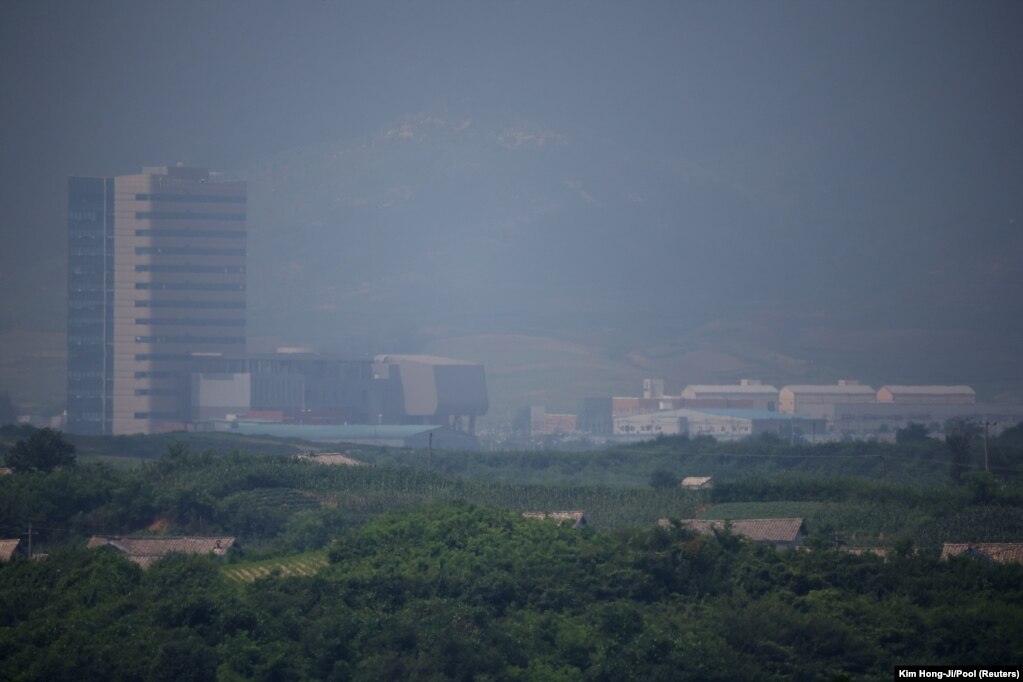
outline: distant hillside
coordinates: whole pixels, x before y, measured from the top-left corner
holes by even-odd
[[[582,395],[634,392],[642,376],[664,376],[675,389],[693,381],[729,381],[751,375],[780,384],[855,376],[870,382],[958,382],[974,384],[991,397],[1017,396],[1023,383],[1020,324],[986,297],[1011,279],[1006,260],[1014,250],[963,251],[954,262],[934,248],[917,251],[915,260],[893,260],[892,248],[911,249],[904,236],[885,236],[887,247],[873,251],[862,240],[882,236],[882,225],[865,225],[858,236],[807,222],[786,193],[754,190],[723,170],[620,145],[585,130],[551,129],[538,122],[420,113],[361,138],[286,153],[250,169],[250,344],[262,349],[296,341],[347,353],[431,351],[487,363],[494,417],[534,401],[569,410]]]

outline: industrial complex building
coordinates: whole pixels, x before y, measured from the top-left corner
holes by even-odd
[[[779,411],[795,414],[807,415],[822,419],[833,419],[836,405],[876,403],[876,391],[869,386],[861,385],[856,381],[842,380],[833,385],[788,385],[779,390],[778,405]]]
[[[926,405],[971,405],[976,403],[976,393],[971,387],[963,385],[947,386],[922,386],[886,385],[878,390],[876,398],[878,403],[892,403]]]
[[[134,434],[186,429],[230,429],[245,433],[274,433],[298,437],[429,446],[436,439],[459,447],[470,447],[478,418],[486,414],[489,404],[483,365],[427,355],[385,355],[346,359],[295,348],[260,354],[246,352],[247,185],[199,167],[145,167],[141,173],[108,178],[71,177],[68,186],[67,430],[87,434]],[[785,438],[887,437],[913,421],[937,431],[951,418],[981,419],[1005,427],[1023,420],[1023,406],[979,404],[971,387],[886,385],[877,390],[850,379],[827,385],[787,385],[780,389],[749,378],[730,385],[689,384],[676,395],[666,394],[663,378],[645,378],[641,395],[582,399],[576,414],[550,413],[542,406],[525,407],[515,425],[521,435],[531,440],[580,434],[626,440],[683,434],[731,439],[770,433]]]
[[[646,379],[643,384],[643,397],[595,397],[581,400],[578,405],[577,425],[580,433],[609,439],[632,440],[667,435],[711,435],[723,441],[769,433],[788,439],[825,440],[848,437],[893,438],[896,431],[912,423],[924,424],[933,432],[940,432],[948,420],[957,418],[988,421],[997,430],[1023,422],[1023,406],[977,403],[974,389],[963,385],[941,386],[886,385],[877,390],[851,379],[822,385],[786,385],[780,390],[755,380],[745,379],[734,385],[688,385],[676,396],[664,394],[663,381]]]
[[[788,440],[810,435],[817,430],[823,433],[826,425],[820,420],[773,411],[750,409],[679,409],[615,418],[614,423],[614,434],[618,436],[640,436],[648,438],[673,435],[711,436],[719,440],[735,440],[769,433]]]
[[[416,355],[380,355],[373,359],[350,360],[307,352],[289,352],[196,358],[191,376],[191,422],[198,424],[247,417],[265,422],[318,425],[384,424],[399,425],[436,425],[471,433],[475,428],[475,420],[486,413],[489,404],[483,366],[440,357]]]
[[[744,407],[760,410],[774,411],[777,407],[778,395],[778,389],[773,386],[762,384],[759,380],[744,379],[737,385],[689,385],[681,392],[681,397],[689,401],[712,400],[720,400],[732,403],[744,403]]]
[[[430,356],[392,355],[353,359],[326,356],[304,349],[281,349],[275,353],[246,353],[246,184],[197,167],[146,167],[140,174],[107,178],[71,177],[68,186],[68,324],[67,427],[70,432],[93,434],[127,434],[210,428],[241,419],[267,430],[267,424],[308,425],[415,425],[472,435],[477,418],[489,409],[483,365]],[[401,432],[402,440],[417,434]]]

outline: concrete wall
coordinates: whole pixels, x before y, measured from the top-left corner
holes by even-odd
[[[193,421],[207,421],[217,419],[224,419],[229,415],[244,415],[251,410],[251,374],[233,374],[193,373],[191,377],[191,417]]]

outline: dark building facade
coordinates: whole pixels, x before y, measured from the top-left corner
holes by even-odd
[[[371,359],[347,359],[306,352],[279,352],[271,354],[251,354],[196,357],[192,365],[190,412],[195,423],[226,419],[230,415],[297,424],[427,425],[449,427],[452,431],[474,433],[476,417],[485,415],[489,403],[483,365],[439,357],[410,355],[382,355]]]
[[[68,347],[67,394],[68,430],[78,433],[97,434],[110,433],[112,429],[113,343],[113,332],[114,190],[114,179],[73,177],[68,180],[68,300],[67,339]]]

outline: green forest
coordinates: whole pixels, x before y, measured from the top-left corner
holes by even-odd
[[[30,538],[43,560],[16,559],[0,565],[0,678],[15,680],[740,680],[887,680],[895,664],[1000,665],[1023,661],[1023,567],[966,557],[939,560],[941,542],[1023,542],[1023,428],[1012,428],[989,440],[987,472],[979,438],[936,440],[901,433],[896,444],[854,443],[791,445],[767,438],[735,443],[679,438],[585,452],[464,453],[352,448],[343,451],[367,466],[331,466],[292,456],[310,444],[189,434],[155,437],[83,438],[24,427],[2,427],[0,445],[12,473],[0,477],[0,538]],[[239,541],[225,557],[172,555],[143,570],[112,548],[84,549],[93,534],[232,535]],[[803,517],[808,531],[805,551],[783,551],[742,539],[726,528],[711,535],[695,536],[676,521],[697,516],[721,519]],[[583,530],[522,517],[523,511],[584,510],[590,522]],[[714,475],[711,490],[682,490],[676,482],[688,475]],[[843,551],[852,545],[886,548],[887,557]]]

